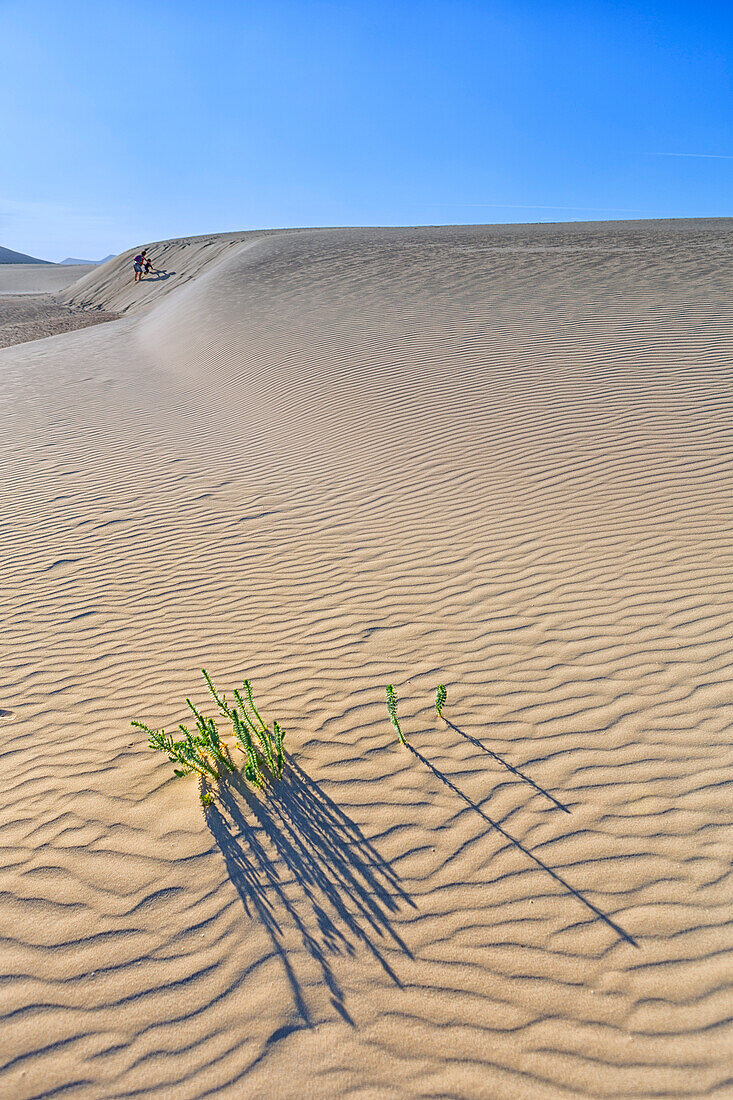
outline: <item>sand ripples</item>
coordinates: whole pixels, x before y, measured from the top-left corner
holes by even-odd
[[[408,1097],[723,1096],[728,1085],[726,952],[730,947],[729,825],[731,616],[730,323],[727,222],[487,229],[311,231],[267,238],[227,257],[144,316],[0,352],[4,478],[2,611],[4,772],[1,919],[5,1095],[150,1096]],[[134,716],[172,725],[203,664],[223,683],[250,673],[267,708],[285,724],[297,767],[267,808],[233,787],[205,821],[190,783],[173,781],[126,724]],[[382,700],[385,682],[395,683],[411,753],[394,743]],[[448,684],[447,725],[430,712],[436,682]]]

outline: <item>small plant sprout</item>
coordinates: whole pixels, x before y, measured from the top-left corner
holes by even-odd
[[[246,750],[256,760],[256,751],[251,735],[254,734],[260,745],[261,752],[266,765],[273,776],[277,775],[272,743],[270,733],[253,705],[252,709],[256,716],[254,720],[247,711],[247,707],[239,690],[234,690],[234,696],[239,706],[244,723],[243,732],[246,746],[250,746]],[[251,698],[251,688],[248,681],[244,681],[245,690],[249,687],[248,697]],[[237,737],[241,744],[242,738]]]
[[[446,688],[443,684],[439,684],[436,688],[435,709],[436,715],[441,718],[443,717],[442,712],[444,704],[445,705],[447,697],[447,692]]]
[[[386,703],[391,723],[397,733],[401,744],[406,745],[406,740],[402,731],[397,715],[397,699],[392,684],[386,685]]]
[[[248,703],[260,727],[265,732],[267,728],[254,702],[253,693],[251,683],[248,679],[244,679],[243,685],[247,698]]]

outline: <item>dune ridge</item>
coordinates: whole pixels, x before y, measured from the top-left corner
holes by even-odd
[[[178,238],[136,246],[92,269],[64,288],[58,299],[68,306],[89,309],[103,309],[115,313],[137,312],[156,307],[162,298],[174,291],[178,291],[190,281],[196,279],[232,251],[236,252],[248,244],[275,231],[262,230],[237,233],[203,235],[196,237]],[[154,270],[139,283],[133,281],[133,257],[145,248],[154,264]]]
[[[153,305],[153,283],[132,300],[121,259],[87,275],[68,300],[127,313],[120,321],[0,352],[2,538],[8,554],[0,601],[6,687],[0,701],[6,771],[0,814],[4,887],[0,900],[4,985],[0,1090],[15,1097],[65,1096],[501,1097],[723,1097],[730,1091],[730,872],[731,674],[730,258],[732,221],[295,231],[192,244],[198,275]],[[232,790],[203,820],[192,781],[173,780],[127,724],[133,716],[169,726],[182,719],[185,694],[203,702],[201,665],[223,686],[250,674],[265,712],[285,725],[295,766],[267,806]],[[398,746],[384,707],[384,684],[394,683],[409,749]],[[447,684],[446,724],[432,714],[433,687]]]

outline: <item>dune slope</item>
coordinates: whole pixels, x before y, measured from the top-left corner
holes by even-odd
[[[723,1097],[730,1086],[730,816],[733,575],[731,551],[731,221],[308,231],[229,240],[194,281],[116,322],[0,352],[1,532],[7,560],[0,583],[5,781],[0,802],[2,975],[0,1092],[6,1096],[372,1098]],[[226,688],[251,675],[264,712],[285,725],[293,767],[266,805],[232,788],[204,816],[193,779],[176,780],[128,723],[132,716],[175,729],[187,693],[204,704],[202,665]],[[99,269],[74,300],[121,311],[135,303]],[[394,683],[410,748],[399,747],[383,705],[385,683]],[[430,708],[436,683],[448,685],[445,723]]]
[[[235,252],[272,231],[244,231],[239,233],[215,234],[169,240],[135,247],[88,271],[64,289],[58,300],[69,306],[91,309],[95,308],[120,313],[145,311],[156,306],[163,297],[182,288],[186,283],[197,278],[231,252]],[[138,283],[134,282],[133,259],[145,247],[153,264],[153,270]]]

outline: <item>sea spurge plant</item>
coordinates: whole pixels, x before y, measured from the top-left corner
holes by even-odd
[[[173,770],[178,777],[195,772],[202,777],[201,802],[207,806],[212,804],[214,796],[210,788],[211,780],[218,782],[221,770],[230,772],[235,770],[227,745],[221,738],[215,719],[206,717],[188,697],[186,703],[195,721],[195,732],[190,731],[183,723],[178,727],[183,737],[177,740],[163,730],[156,730],[139,721],[133,721],[132,725],[148,734],[149,748],[166,753],[171,761],[180,765]],[[245,699],[239,690],[233,692],[234,703],[228,702],[226,696],[218,693],[208,673],[202,669],[209,690],[222,716],[230,721],[236,745],[245,755],[244,777],[255,788],[262,789],[265,783],[261,762],[262,760],[273,778],[281,778],[284,766],[284,732],[277,722],[273,722],[272,732],[268,729],[255,704],[250,682],[245,679],[243,687]]]
[[[243,685],[247,698],[248,703],[262,731],[266,731],[267,727],[258,711],[254,702],[253,693],[251,683],[248,679],[244,679]]]
[[[225,696],[220,696],[217,692],[211,678],[205,669],[201,670],[211,694],[217,704],[222,715],[231,719],[232,717],[232,709],[228,706]]]
[[[188,697],[186,702],[195,717],[198,734],[193,740],[229,772],[234,770],[225,744],[222,742],[214,719],[204,717]],[[185,735],[190,736],[186,727],[182,723],[179,727]]]
[[[132,725],[148,734],[148,744],[150,748],[167,754],[170,761],[181,765],[173,770],[178,777],[195,772],[203,777],[208,776],[214,779],[218,779],[218,773],[216,769],[206,758],[205,751],[185,727],[180,727],[184,732],[184,740],[175,740],[163,730],[156,730],[139,721],[132,721]]]
[[[273,775],[275,774],[275,767],[271,741],[269,732],[260,718],[254,720],[250,715],[240,692],[235,689],[234,696],[239,706],[239,711],[245,724],[248,739],[250,742],[252,733],[256,737],[266,764]]]
[[[245,778],[258,789],[262,789],[264,785],[264,780],[260,766],[257,752],[252,737],[249,723],[241,718],[237,709],[232,708],[233,730],[237,745],[244,754],[246,762],[244,770]]]
[[[436,687],[435,710],[437,716],[442,718],[442,711],[447,698],[447,691],[445,685],[440,684]]]
[[[285,759],[284,750],[284,744],[285,732],[279,725],[277,721],[273,721],[273,737],[275,748],[276,777],[280,778],[283,772]]]
[[[397,699],[392,684],[386,685],[386,703],[391,723],[398,735],[400,742],[405,746],[406,740],[402,731],[397,715]]]
[[[208,673],[202,670],[207,685],[222,714],[232,722],[234,736],[247,761],[245,769],[245,777],[256,786],[262,788],[263,778],[259,760],[260,755],[273,778],[281,778],[284,766],[284,731],[275,721],[271,732],[255,704],[251,682],[246,678],[243,683],[243,694],[236,688],[233,693],[235,705],[228,703],[226,697],[218,693]]]
[[[234,690],[234,696],[249,733],[250,741],[252,733],[257,740],[259,750],[271,775],[275,778],[281,778],[284,766],[284,750],[283,745],[285,733],[275,720],[271,732],[254,703],[252,687],[249,680],[244,680],[243,687],[246,698],[246,704],[242,694],[238,690]]]

